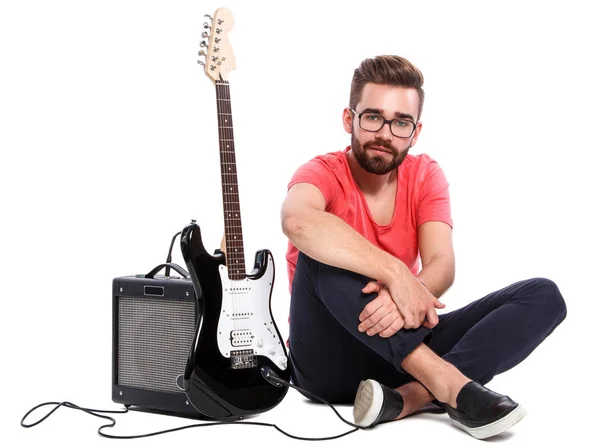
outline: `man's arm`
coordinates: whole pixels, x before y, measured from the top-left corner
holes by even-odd
[[[439,298],[446,292],[453,283],[455,275],[455,259],[452,241],[452,229],[448,224],[437,221],[429,221],[419,226],[418,231],[418,241],[422,265],[422,269],[417,278],[427,287],[432,294]]]
[[[312,184],[304,183],[297,183],[290,188],[284,201],[281,212],[282,229],[284,233],[295,246],[313,259],[326,264],[355,272],[386,283],[394,279],[411,275],[410,271],[403,262],[375,246],[339,217],[325,211],[325,199],[319,188]]]

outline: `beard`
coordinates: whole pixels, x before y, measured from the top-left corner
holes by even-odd
[[[400,152],[388,142],[380,139],[376,139],[361,145],[352,132],[351,141],[351,148],[360,166],[370,173],[380,175],[386,174],[400,166],[408,153],[410,146],[401,152]],[[373,146],[379,146],[389,151],[392,155],[391,161],[377,152],[366,152]]]

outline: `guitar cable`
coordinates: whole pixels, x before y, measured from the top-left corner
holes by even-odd
[[[176,239],[181,233],[181,231],[178,231],[172,238],[166,261],[166,264],[170,264],[172,260],[172,253],[174,245]],[[165,272],[165,277],[169,277],[170,273],[170,267],[166,265]]]
[[[100,436],[113,439],[133,439],[149,437],[192,428],[213,426],[218,425],[253,425],[271,427],[292,439],[312,441],[337,439],[362,429],[369,428],[358,426],[342,417],[332,404],[313,394],[297,386],[278,377],[274,371],[268,367],[261,367],[261,375],[271,384],[278,387],[284,385],[295,389],[301,393],[312,397],[329,406],[342,421],[342,422],[354,428],[350,430],[334,436],[313,438],[297,436],[286,432],[275,424],[251,421],[242,421],[242,419],[222,420],[187,425],[180,427],[143,434],[127,436],[113,435],[105,433],[103,430],[107,428],[113,428],[116,424],[116,420],[112,417],[105,414],[123,414],[129,412],[129,408],[125,406],[124,410],[117,411],[109,410],[101,410],[81,407],[70,402],[48,402],[37,405],[26,413],[21,420],[20,425],[25,428],[30,428],[40,424],[61,407],[63,407],[80,410],[89,414],[110,421],[107,424],[100,426],[97,431]],[[26,424],[25,421],[29,415],[38,409],[48,405],[56,405],[52,410],[43,417],[34,423]]]

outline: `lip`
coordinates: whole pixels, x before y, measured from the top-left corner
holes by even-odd
[[[380,146],[371,146],[369,148],[375,151],[376,151],[384,153],[392,154],[392,152]]]

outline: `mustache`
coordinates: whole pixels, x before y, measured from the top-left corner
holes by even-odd
[[[379,146],[393,153],[397,152],[396,151],[388,141],[381,140],[377,139],[373,140],[375,141],[371,141],[364,144],[364,149],[370,148],[373,146]]]

